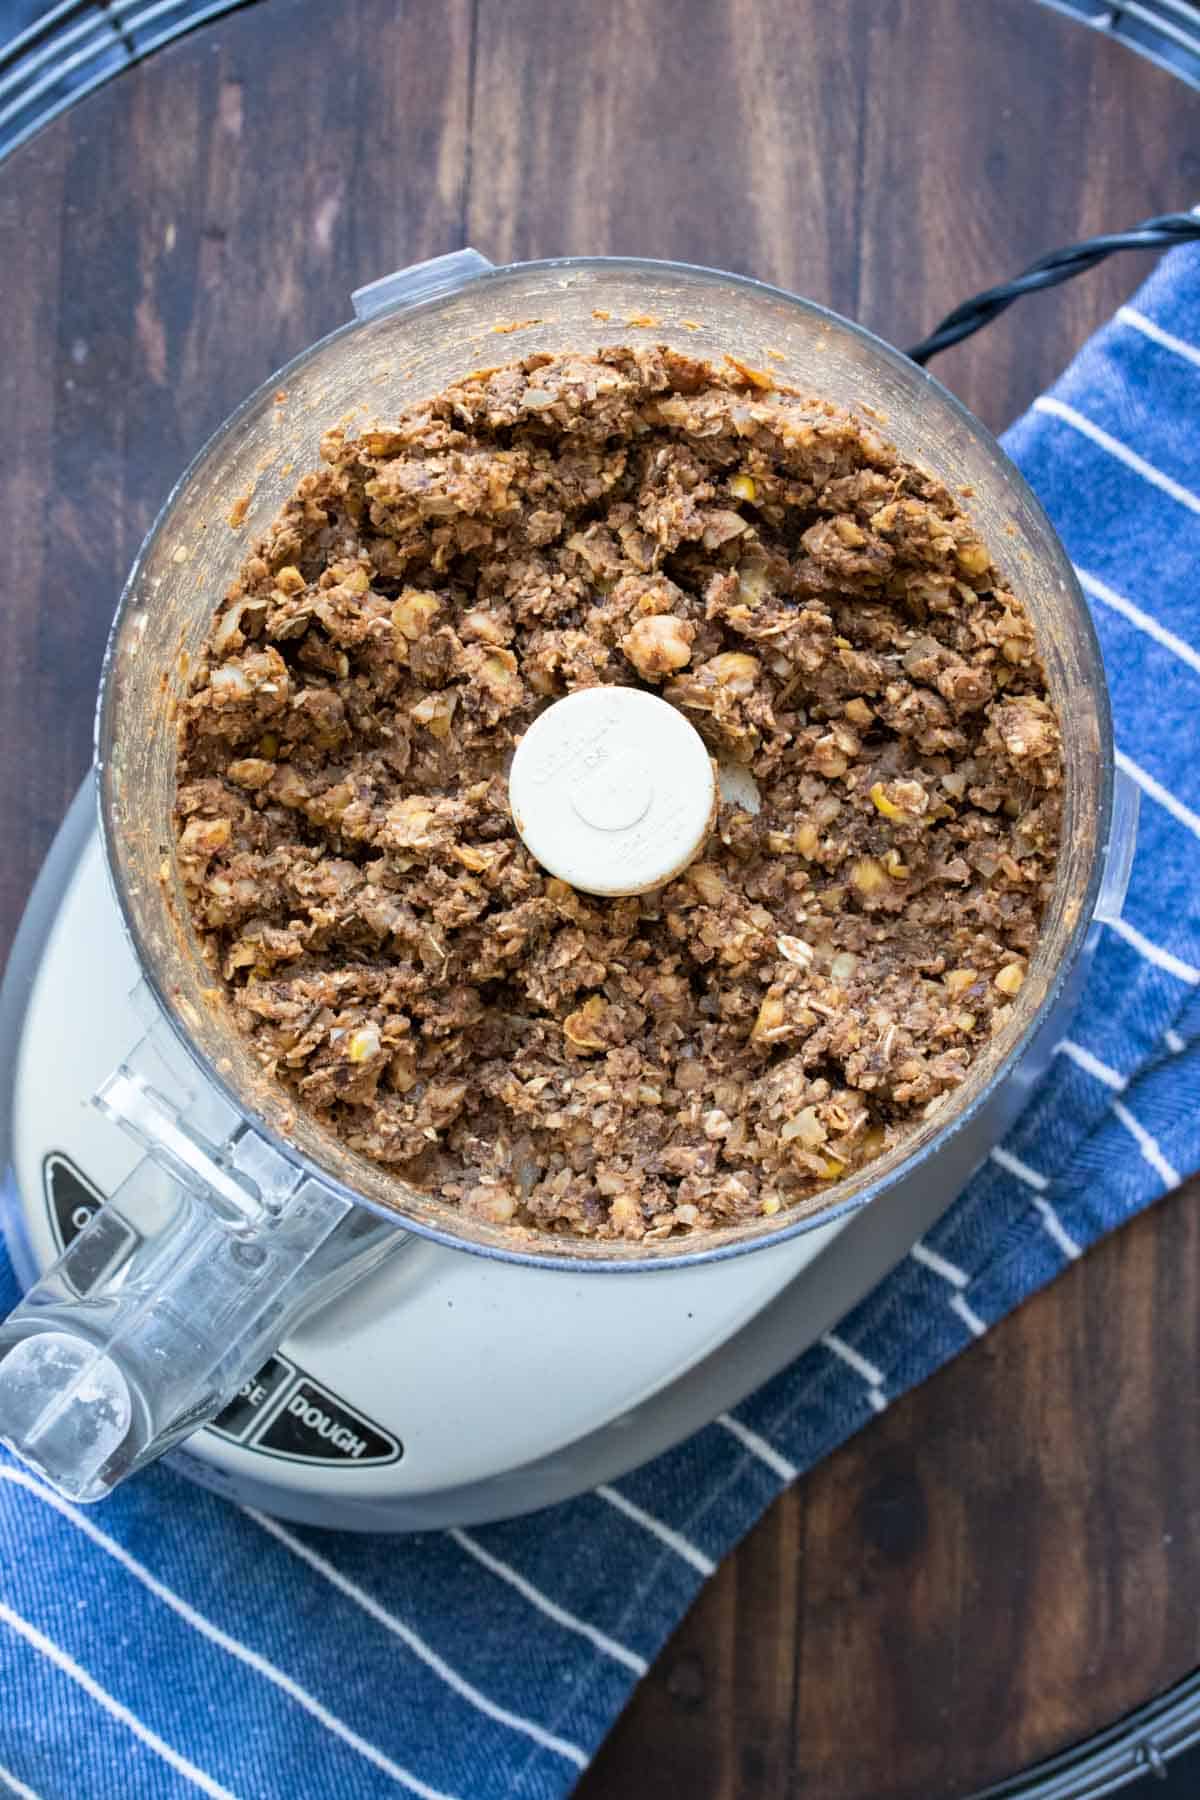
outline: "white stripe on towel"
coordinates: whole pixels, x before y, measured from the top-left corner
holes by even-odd
[[[1152,942],[1122,917],[1107,921],[1110,927],[1147,961],[1189,985],[1200,985],[1200,969]]]
[[[629,1500],[614,1488],[606,1484],[597,1487],[594,1491],[596,1495],[648,1531],[704,1576],[709,1576],[715,1572],[716,1563],[680,1533]]]
[[[1173,1029],[1167,1029],[1164,1040],[1169,1051],[1173,1054],[1182,1054],[1187,1048],[1186,1042],[1182,1035]]]
[[[1200,513],[1200,498],[1072,407],[1054,396],[1042,395],[1033,402],[1033,410],[1058,418],[1098,445],[1150,483],[1195,513]]]
[[[22,1487],[63,1516],[198,1633],[288,1695],[328,1731],[398,1783],[425,1800],[452,1800],[451,1796],[433,1788],[407,1772],[336,1717],[323,1704],[272,1663],[218,1627],[162,1582],[79,1510],[21,1469],[0,1465],[0,1478]]]
[[[1049,1201],[1042,1197],[1050,1184],[1046,1178],[1035,1171],[1019,1157],[1002,1147],[996,1147],[990,1155],[997,1164],[1033,1190],[1035,1197],[1035,1204],[1046,1232],[1069,1259],[1074,1260],[1082,1254],[1081,1247],[1064,1227],[1059,1216]]]
[[[991,1151],[991,1158],[1000,1166],[1038,1193],[1044,1192],[1049,1186],[1048,1179],[1038,1173],[1016,1155],[1002,1147],[997,1147]]]
[[[637,1676],[647,1673],[649,1665],[645,1659],[555,1602],[517,1571],[487,1550],[463,1529],[452,1528],[448,1534],[458,1546],[496,1576],[510,1585],[538,1610],[561,1626],[586,1638],[605,1654],[628,1668]]]
[[[1113,1101],[1112,1110],[1120,1122],[1136,1141],[1144,1159],[1160,1176],[1169,1190],[1180,1185],[1182,1177],[1165,1156],[1155,1139],[1121,1101]]]
[[[1200,674],[1200,653],[1193,646],[1164,626],[1134,603],[1080,566],[1075,564],[1076,575],[1086,592],[1108,608],[1124,617],[1140,631],[1158,643],[1196,672]]]
[[[985,1335],[988,1326],[969,1305],[962,1293],[958,1291],[950,1301],[950,1307],[964,1322],[974,1337],[979,1338]]]
[[[826,1348],[858,1373],[867,1384],[869,1401],[876,1412],[886,1410],[887,1400],[884,1388],[885,1374],[857,1350],[835,1333],[831,1331],[824,1334],[821,1341]]]
[[[1063,1038],[1055,1047],[1056,1053],[1064,1054],[1080,1068],[1116,1093],[1122,1093],[1128,1085],[1126,1079],[1083,1046],[1068,1038]]]
[[[486,1716],[523,1735],[583,1769],[590,1760],[579,1747],[546,1731],[541,1725],[492,1701],[450,1666],[414,1630],[277,1521],[247,1506],[243,1510],[250,1519],[401,1641],[452,1690]]]
[[[1082,1253],[1082,1248],[1067,1230],[1050,1202],[1039,1196],[1034,1202],[1047,1233],[1069,1260],[1077,1260]]]
[[[1200,839],[1200,815],[1180,801],[1152,776],[1118,748],[1115,753],[1115,760],[1118,767],[1133,779],[1146,794],[1157,802],[1192,833]]]
[[[1135,308],[1126,305],[1119,308],[1116,317],[1123,323],[1131,327],[1174,354],[1200,367],[1200,349],[1159,326]]]
[[[17,1796],[19,1800],[40,1800],[34,1790],[14,1776],[8,1769],[0,1765],[0,1787],[4,1788]]]
[[[926,1267],[956,1288],[966,1288],[969,1279],[965,1271],[918,1240],[913,1246],[910,1253],[915,1260]]]
[[[766,1440],[741,1422],[727,1413],[721,1413],[715,1422],[731,1433],[753,1455],[783,1480],[789,1483],[797,1478],[799,1470]]]
[[[77,1685],[108,1714],[125,1727],[178,1774],[213,1800],[236,1800],[235,1796],[162,1739],[101,1685],[71,1656],[0,1599],[0,1622],[8,1626]]]

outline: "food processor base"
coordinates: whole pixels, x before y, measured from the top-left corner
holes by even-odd
[[[308,1316],[212,1426],[197,1432],[167,1459],[180,1473],[232,1499],[297,1522],[347,1530],[406,1531],[479,1523],[537,1509],[616,1478],[713,1420],[798,1356],[878,1283],[955,1197],[930,1186],[752,1254],[678,1270],[617,1272],[536,1269],[451,1250],[398,1229],[396,1247],[349,1291]],[[138,1151],[89,1101],[145,1030],[130,999],[140,977],[109,887],[95,825],[95,797],[90,777],[72,805],[40,875],[13,948],[0,999],[0,1136],[4,1168],[0,1218],[19,1279],[30,1286],[128,1174]]]

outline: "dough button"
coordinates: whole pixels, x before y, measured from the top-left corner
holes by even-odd
[[[680,711],[653,694],[634,688],[603,686],[578,690],[549,706],[524,734],[515,752],[509,778],[510,807],[517,830],[532,855],[547,871],[582,891],[609,897],[642,893],[673,879],[696,855],[703,844],[715,812],[717,789],[713,762],[701,737]]]

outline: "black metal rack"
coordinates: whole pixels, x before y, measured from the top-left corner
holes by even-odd
[[[178,36],[254,0],[0,0],[0,155],[6,154],[64,107]],[[1114,37],[1200,89],[1200,5],[1188,0],[1041,0],[1053,8]]]
[[[1046,4],[1118,39],[1193,85],[1200,87],[1200,7],[1189,0],[1042,0]]]
[[[9,152],[68,105],[177,37],[255,0],[0,0],[0,157]],[[1036,1768],[975,1796],[975,1800],[1091,1800],[1135,1789],[1149,1800],[1195,1800],[1200,1794],[1200,1670],[1133,1715]],[[1054,9],[1114,37],[1200,90],[1200,5],[1187,0],[1041,0]],[[933,354],[927,342],[917,353]]]
[[[0,0],[0,156],[12,150],[59,111],[171,40],[252,0]]]

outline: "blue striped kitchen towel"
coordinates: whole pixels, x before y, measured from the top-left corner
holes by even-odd
[[[1007,443],[1054,517],[1092,601],[1112,686],[1121,765],[1142,790],[1142,830],[1124,922],[1106,930],[1073,1032],[1020,1125],[926,1240],[836,1331],[726,1418],[615,1485],[525,1520],[398,1541],[300,1530],[245,1513],[159,1468],[90,1512],[67,1505],[11,1461],[0,1461],[0,1787],[50,1800],[162,1800],[195,1794],[274,1800],[408,1793],[470,1800],[566,1794],[703,1580],[782,1488],[1095,1242],[1200,1165],[1200,772],[1193,741],[1200,691],[1200,248],[1169,255],[1139,294],[1012,431]],[[12,1273],[0,1265],[0,1310],[17,1299]]]

